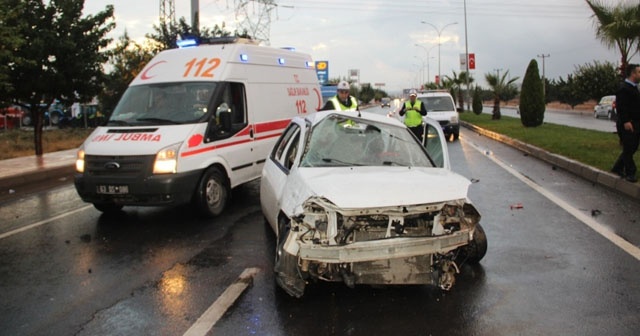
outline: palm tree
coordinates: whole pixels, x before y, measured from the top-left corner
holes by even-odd
[[[515,77],[511,79],[507,80],[507,79],[509,73],[508,69],[502,76],[497,75],[499,74],[487,73],[485,75],[485,79],[492,90],[494,101],[492,120],[497,120],[501,119],[500,107],[500,103],[504,98],[504,96],[517,91],[517,87],[513,83],[520,78],[519,77]]]
[[[451,84],[451,87],[456,93],[458,104],[461,109],[464,109],[464,90],[463,86],[467,83],[467,71],[462,71],[459,75],[454,71],[452,71],[453,77],[445,76],[446,81]],[[473,83],[473,77],[469,75],[469,83]]]
[[[620,70],[623,78],[624,76],[624,71],[631,57],[635,55],[640,47],[640,6],[628,4],[619,3],[615,5],[608,6],[596,0],[585,0],[593,12],[594,24],[596,28],[596,37],[602,41],[604,45],[610,49],[617,48],[621,55],[621,63]]]

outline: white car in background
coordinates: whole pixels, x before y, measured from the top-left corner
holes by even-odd
[[[594,117],[596,118],[605,117],[611,120],[616,120],[617,116],[615,103],[616,97],[615,95],[610,95],[606,96],[603,96],[600,100],[597,105],[594,106]]]
[[[433,90],[431,91],[423,91],[418,93],[417,97],[426,107],[428,117],[438,121],[447,139],[457,140],[459,137],[459,113],[456,107],[455,101],[449,92],[445,90]]]
[[[446,141],[438,123],[425,117],[425,143],[420,143],[410,130],[396,119],[365,112],[343,111],[324,111],[294,118],[277,142],[263,168],[260,189],[260,200],[263,214],[277,237],[274,269],[278,285],[292,296],[301,297],[309,280],[343,282],[350,287],[360,284],[380,285],[405,284],[436,285],[445,290],[452,288],[461,263],[478,263],[486,253],[487,243],[485,234],[479,223],[480,215],[467,197],[470,180],[451,171]]]

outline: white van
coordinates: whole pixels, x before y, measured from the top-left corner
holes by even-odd
[[[455,101],[449,92],[445,90],[434,90],[432,91],[423,91],[418,93],[417,97],[425,106],[427,110],[427,116],[439,122],[447,140],[453,137],[453,141],[459,139],[459,114],[456,108]]]
[[[159,206],[192,202],[200,212],[209,217],[219,215],[227,204],[232,188],[260,177],[263,164],[274,143],[294,116],[314,112],[321,108],[322,97],[311,56],[290,50],[259,46],[250,41],[236,38],[213,39],[209,44],[180,49],[166,50],[155,56],[132,82],[120,100],[105,126],[99,127],[88,137],[78,151],[76,167],[75,186],[81,198],[103,212],[119,211],[124,205]]]

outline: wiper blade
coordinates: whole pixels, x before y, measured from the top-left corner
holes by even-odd
[[[351,162],[347,162],[340,160],[332,158],[322,158],[323,163],[324,162],[331,163],[337,163],[341,164],[345,166],[362,166],[362,164],[353,163]]]
[[[404,164],[403,164],[393,161],[383,161],[383,165],[388,166],[408,166]]]
[[[154,122],[160,123],[171,124],[180,124],[180,122],[177,122],[172,120],[159,118],[140,118],[135,120],[139,121]]]

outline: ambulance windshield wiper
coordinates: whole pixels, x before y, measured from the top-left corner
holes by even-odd
[[[166,124],[180,124],[180,122],[173,121],[173,120],[158,118],[139,118],[135,120],[139,121],[152,122]]]

